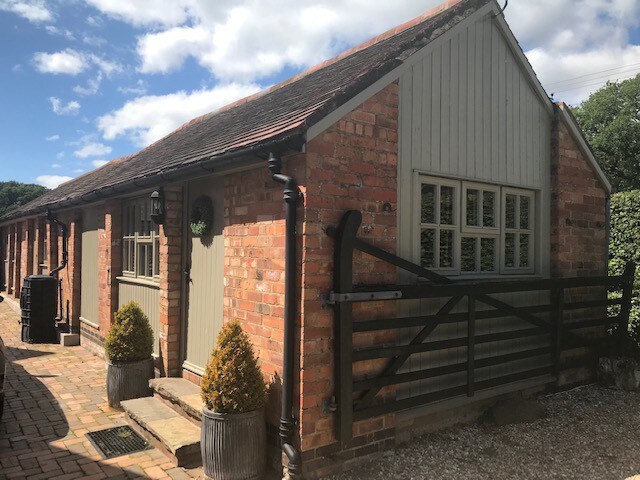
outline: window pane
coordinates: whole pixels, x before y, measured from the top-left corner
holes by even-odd
[[[454,225],[454,187],[441,186],[440,211],[440,224],[447,225]]]
[[[482,203],[483,207],[483,227],[496,227],[495,216],[495,192],[487,191],[483,191],[483,199]]]
[[[153,272],[154,254],[153,249],[151,244],[149,244],[146,249],[146,267],[145,276],[149,277],[153,276]]]
[[[421,215],[421,223],[428,223],[432,224],[436,223],[436,215],[435,211],[436,201],[435,199],[436,195],[436,185],[424,184],[422,186]]]
[[[123,252],[122,256],[123,260],[123,270],[125,271],[129,271],[130,269],[128,263],[129,254],[128,250],[129,246],[129,243],[125,241],[124,243],[123,241]]]
[[[530,235],[526,234],[520,234],[520,238],[519,240],[520,246],[519,257],[520,263],[520,267],[524,268],[529,267],[530,249]]]
[[[506,197],[505,216],[506,220],[505,225],[506,223],[506,228],[513,228],[513,229],[517,228],[516,215],[516,210],[517,196],[509,194]]]
[[[515,267],[515,234],[511,233],[505,233],[505,266],[509,268]]]
[[[526,196],[520,196],[520,229],[529,229],[530,217],[530,198]]]
[[[479,226],[478,209],[479,211],[479,191],[474,189],[468,189],[466,195],[466,224],[469,226]]]
[[[159,269],[159,239],[160,238],[156,237],[154,243],[155,247],[154,252],[155,250],[154,261],[154,270],[153,274],[155,275],[159,275],[160,274]]]
[[[421,265],[425,268],[435,268],[435,230],[431,229],[421,231]]]
[[[453,231],[449,230],[441,230],[440,233],[440,268],[449,268],[453,267]]]
[[[461,270],[464,272],[472,272],[476,271],[477,243],[476,238],[470,237],[463,237],[461,241]]]
[[[496,238],[482,238],[481,241],[480,264],[481,262],[480,268],[482,272],[490,272],[496,270]]]

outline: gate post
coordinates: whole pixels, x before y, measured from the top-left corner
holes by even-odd
[[[335,318],[335,345],[334,349],[335,361],[335,390],[337,406],[337,415],[336,436],[343,446],[352,438],[353,412],[353,372],[352,368],[353,332],[352,303],[348,302],[336,302],[334,306]],[[334,276],[333,289],[335,293],[351,293],[353,289],[353,255],[357,233],[363,217],[359,211],[352,210],[345,213],[336,232],[336,245],[334,255]]]

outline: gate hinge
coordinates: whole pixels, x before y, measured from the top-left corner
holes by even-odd
[[[363,292],[337,293],[331,292],[328,297],[326,303],[331,305],[342,302],[358,302],[384,300],[394,300],[402,298],[402,291],[380,291],[378,292]]]

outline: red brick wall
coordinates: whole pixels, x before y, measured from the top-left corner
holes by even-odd
[[[556,114],[553,133],[551,175],[552,199],[551,224],[551,268],[552,276],[561,277],[605,275],[607,270],[608,240],[606,230],[606,217],[607,193],[561,118]]]
[[[334,242],[324,233],[327,227],[337,225],[345,212],[351,209],[362,211],[363,221],[358,236],[390,252],[396,251],[396,214],[383,212],[383,205],[389,202],[394,213],[397,205],[398,111],[398,86],[394,83],[348,114],[307,145],[306,172],[307,184],[305,208],[302,284],[302,345],[301,376],[302,384],[300,412],[301,424],[301,444],[306,472],[314,477],[337,470],[344,460],[382,450],[393,443],[395,419],[390,415],[354,424],[354,441],[342,452],[334,437],[334,415],[322,412],[322,401],[334,394],[333,340],[335,336],[333,310],[322,306],[321,297],[332,289]],[[354,261],[355,282],[394,282],[396,278],[395,268],[357,252]],[[368,362],[356,366],[353,373],[357,377],[379,369],[384,362]],[[369,319],[372,311],[384,316],[393,311],[393,305],[368,303],[366,307]],[[370,336],[354,337],[354,344],[365,345],[373,340]],[[365,312],[354,308],[355,319]],[[385,333],[376,335],[377,342],[386,337]]]
[[[183,196],[182,187],[178,185],[164,188],[165,210],[165,219],[164,224],[160,226],[160,298],[159,321],[160,364],[159,365],[161,376],[177,376],[180,372],[180,332],[181,310],[182,254],[182,204]]]
[[[9,265],[9,269],[7,283],[7,293],[10,294],[15,292],[15,271],[16,237],[16,224],[12,224],[8,227],[9,233],[8,239],[9,257],[10,262]]]
[[[98,319],[102,335],[106,335],[110,327],[113,315],[118,307],[118,283],[116,277],[120,275],[122,266],[121,257],[121,200],[113,200],[108,202],[102,207],[98,224],[98,260],[99,264],[98,283],[100,298],[98,310]]]
[[[283,199],[283,187],[272,180],[266,161],[263,168],[226,176],[224,182],[225,195],[224,202],[225,225],[224,230],[225,257],[224,262],[224,320],[238,319],[244,330],[249,334],[259,356],[260,365],[271,390],[267,412],[267,417],[271,434],[275,432],[279,422],[280,388],[282,374],[283,348],[284,285],[285,249],[285,205]],[[300,182],[304,174],[304,155],[297,155],[283,159],[283,173],[291,175]],[[302,214],[302,202],[297,210]]]
[[[22,285],[25,277],[33,274],[33,258],[34,250],[33,246],[34,236],[34,219],[28,219],[21,223],[21,275],[20,284]]]
[[[62,282],[63,321],[69,318],[74,333],[78,333],[80,326],[79,318],[80,314],[81,262],[81,212],[78,210],[71,210],[59,213],[58,218],[62,223],[67,224],[68,232],[68,263],[66,267],[58,272],[58,277]],[[61,261],[63,236],[59,234],[58,239],[58,249]]]

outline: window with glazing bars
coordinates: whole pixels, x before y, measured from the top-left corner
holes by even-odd
[[[122,220],[123,241],[122,246],[123,275],[128,276],[155,279],[159,278],[159,237],[158,226],[151,220],[149,200],[145,198],[128,201],[123,207]]]
[[[503,187],[494,185],[430,177],[420,176],[419,187],[420,262],[424,267],[452,275],[465,274],[534,273],[534,217],[535,191]]]

